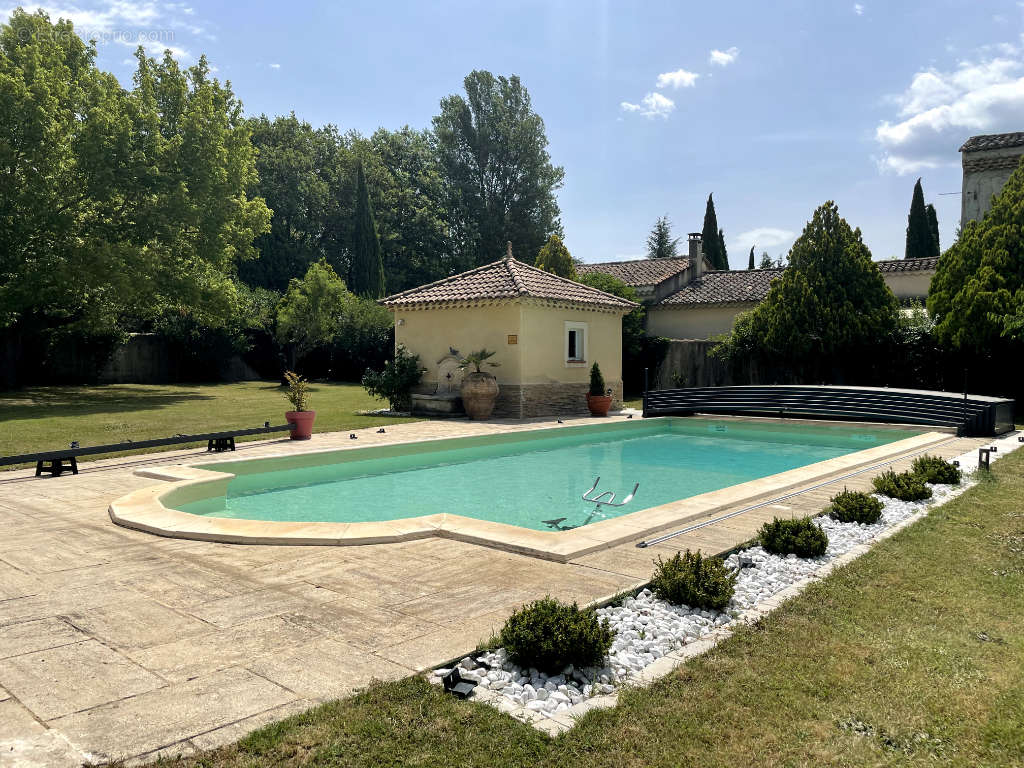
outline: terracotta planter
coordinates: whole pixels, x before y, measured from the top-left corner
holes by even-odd
[[[289,436],[294,440],[306,440],[311,439],[312,430],[316,412],[314,411],[291,411],[285,413],[286,422],[296,425]]]
[[[587,404],[592,416],[607,416],[612,403],[612,397],[603,395],[598,396],[587,393]]]
[[[494,409],[499,387],[494,376],[484,372],[471,372],[464,376],[461,386],[461,394],[464,410],[471,419],[486,419],[490,417]]]

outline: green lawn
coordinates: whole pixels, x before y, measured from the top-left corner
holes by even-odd
[[[291,408],[284,395],[285,390],[275,382],[242,382],[236,383],[185,385],[117,385],[31,388],[0,393],[0,456],[64,448],[74,439],[84,446],[223,430],[258,427],[268,420],[275,425],[285,423],[284,413]],[[334,431],[410,420],[356,415],[358,411],[385,407],[387,403],[369,397],[360,385],[313,383],[311,387],[311,408],[317,412],[315,431]],[[248,439],[266,439],[268,435],[257,435]]]
[[[373,686],[353,699],[331,703],[256,732],[235,745],[174,763],[182,768],[225,768],[237,766],[549,766],[553,768],[644,766],[1007,766],[1024,764],[1024,450],[998,461],[991,479],[831,575],[753,627],[744,630],[648,689],[625,692],[616,709],[588,714],[576,728],[554,741],[486,706],[453,700],[417,677]]]

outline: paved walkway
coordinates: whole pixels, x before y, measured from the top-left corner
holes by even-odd
[[[524,602],[548,594],[586,604],[647,580],[654,557],[689,547],[716,554],[750,538],[766,518],[817,512],[841,486],[868,487],[871,473],[714,524],[646,550],[631,543],[559,564],[455,541],[434,538],[397,544],[348,547],[239,546],[162,538],[112,525],[106,512],[110,500],[156,481],[133,475],[139,468],[197,460],[203,452],[180,451],[84,464],[80,475],[35,479],[28,470],[0,473],[0,736],[0,765],[78,766],[86,759],[124,758],[151,759],[162,753],[183,754],[233,741],[253,729],[326,700],[348,695],[374,678],[396,679],[464,654],[499,629],[509,612]],[[361,446],[385,441],[476,434],[525,428],[523,424],[436,421],[394,425],[382,436],[372,429],[359,431]],[[307,448],[353,447],[347,433],[320,435],[302,446],[283,441],[240,444],[232,459]],[[982,441],[955,438],[936,452],[949,457],[970,450]]]

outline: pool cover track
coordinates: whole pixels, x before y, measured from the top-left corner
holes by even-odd
[[[932,431],[716,490],[606,519],[570,530],[540,531],[509,524],[444,513],[375,522],[272,521],[205,516],[181,512],[175,507],[226,494],[234,473],[184,465],[137,471],[138,475],[165,481],[120,497],[109,506],[109,516],[115,524],[163,536],[237,544],[299,545],[354,545],[388,543],[438,536],[562,562],[658,532],[745,502],[785,493],[828,478],[834,478],[910,452],[921,451],[951,438],[948,433]],[[308,460],[340,451],[336,449],[283,454],[250,461],[259,462]],[[571,422],[554,428],[549,422],[532,425],[527,430],[573,429]],[[390,446],[413,446],[424,441],[395,441]],[[438,444],[464,438],[449,438],[429,443]],[[363,446],[340,450],[372,451]],[[739,419],[723,419],[723,423],[738,423]],[[757,419],[758,423],[772,423],[774,419]],[[872,423],[871,430],[886,429]],[[209,460],[196,463],[210,466]]]

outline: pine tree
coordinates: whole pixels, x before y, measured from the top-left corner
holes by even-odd
[[[677,246],[680,238],[672,238],[671,223],[666,215],[658,218],[647,240],[647,257],[651,259],[666,258],[673,258],[678,255]]]
[[[357,181],[355,215],[352,249],[348,286],[351,291],[357,295],[376,299],[385,296],[385,282],[381,249],[371,205],[362,162],[357,163]]]
[[[920,177],[915,184],[907,224],[905,258],[907,259],[928,257],[933,255],[935,249],[934,240],[925,204]]]
[[[754,254],[755,246],[752,245],[750,249],[748,265],[747,270],[755,270],[755,256]]]
[[[728,269],[728,263],[724,250],[724,244],[721,232],[718,225],[713,199],[713,195],[709,194],[702,231],[702,245],[704,255],[711,264],[712,268],[717,270]]]
[[[929,227],[932,233],[934,244],[933,256],[938,257],[941,253],[939,234],[939,229],[936,210],[933,204],[926,204],[926,210],[928,217]]]
[[[762,254],[759,266],[760,269],[770,269],[775,267],[775,263],[765,250]]]
[[[552,234],[545,245],[540,250],[535,263],[536,267],[550,273],[563,277],[575,280],[577,276],[574,263],[570,253],[558,235]]]

